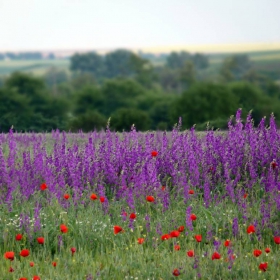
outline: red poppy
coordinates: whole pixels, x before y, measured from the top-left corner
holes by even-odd
[[[33,267],[34,266],[34,262],[30,262],[30,267]]]
[[[243,196],[244,199],[246,199],[248,195],[246,192]]]
[[[250,234],[255,232],[255,226],[254,225],[250,225],[247,229],[247,233]]]
[[[91,194],[90,199],[92,200],[96,200],[98,198],[96,194],[92,193],[94,194]]]
[[[100,198],[100,202],[103,203],[105,202],[105,197],[101,196]]]
[[[40,277],[35,275],[33,278],[33,280],[40,280]]]
[[[70,249],[72,253],[72,257],[76,251],[76,249],[77,248],[73,247]]]
[[[276,161],[273,160],[271,163],[271,166],[274,170],[278,165],[276,162]]]
[[[166,187],[164,186],[161,187],[162,191],[165,191]]]
[[[114,234],[117,234],[123,231],[123,228],[117,225],[115,226],[114,227]]]
[[[56,267],[57,265],[57,263],[56,262],[52,262],[52,266]]]
[[[259,257],[262,253],[262,251],[257,249],[256,248],[253,252],[253,254],[255,257]]]
[[[172,237],[168,234],[165,234],[161,236],[161,239],[162,241],[170,239]]]
[[[66,193],[65,195],[64,193],[64,199],[68,200],[70,197],[70,195]]]
[[[6,252],[4,255],[5,258],[10,260],[13,261],[14,259],[14,252],[10,251],[11,252]]]
[[[214,252],[212,256],[212,260],[219,259],[221,258],[221,256],[218,252]]]
[[[44,183],[46,182],[42,183],[40,187],[42,191],[43,190],[46,190],[48,188],[46,183]]]
[[[191,250],[187,251],[188,258],[189,257],[194,257],[194,250]]]
[[[138,244],[143,244],[145,240],[143,239],[145,238],[138,238],[138,242],[137,240]]]
[[[189,190],[188,194],[194,195],[192,194],[194,194],[194,190]]]
[[[23,277],[21,278],[19,279],[21,280],[29,280],[27,278]]]
[[[17,241],[20,241],[22,238],[23,237],[22,234],[17,234],[15,238]]]
[[[152,157],[156,157],[158,154],[158,152],[156,151],[152,151],[151,153]]]
[[[11,266],[9,269],[9,272],[14,272],[14,270]]]
[[[275,236],[274,238],[274,242],[279,245],[280,243],[280,236]]]
[[[40,244],[44,244],[44,237],[38,237],[37,240],[38,243]]]
[[[62,224],[60,226],[60,231],[63,233],[67,233],[68,231],[68,229],[66,225]]]
[[[197,218],[195,214],[191,214],[190,219],[193,221],[195,221]]]
[[[130,219],[134,220],[136,218],[136,214],[135,213],[131,213],[130,215]]]
[[[265,252],[268,253],[272,252],[271,251],[270,248],[266,247],[268,248],[265,248]]]
[[[29,256],[29,252],[30,253],[28,249],[24,249],[20,252],[20,256],[25,257]]]
[[[170,231],[170,236],[174,238],[175,238],[179,237],[180,233],[180,232],[176,230],[171,232]]]
[[[179,232],[183,232],[185,228],[183,227],[185,226],[180,226],[178,229]]]
[[[267,270],[268,264],[267,262],[263,263],[260,263],[259,268],[261,270],[264,272]]]
[[[174,249],[175,251],[179,251],[180,249],[180,245],[176,244],[175,246],[174,244]]]
[[[155,200],[156,199],[152,196],[147,196],[146,199],[148,202],[154,202]]]
[[[195,235],[194,238],[195,238],[197,242],[201,242],[202,240],[202,235]]]
[[[224,242],[224,246],[227,247],[231,245],[231,241],[228,239]]]
[[[180,271],[178,269],[174,269],[172,274],[175,276],[179,276],[180,275]]]

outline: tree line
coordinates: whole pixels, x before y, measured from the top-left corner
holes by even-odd
[[[172,52],[167,56],[164,65],[153,65],[149,59],[126,50],[118,50],[102,56],[95,53],[79,54],[72,55],[70,65],[71,75],[56,69],[52,69],[42,77],[36,77],[29,74],[15,72],[0,83],[0,130],[6,132],[13,126],[18,131],[30,131],[41,132],[56,129],[76,131],[81,130],[85,131],[98,130],[105,128],[109,119],[111,128],[118,131],[130,130],[132,123],[139,130],[170,130],[181,116],[183,121],[183,128],[189,128],[195,124],[197,128],[202,130],[206,128],[208,121],[213,128],[226,128],[228,119],[238,108],[242,108],[245,114],[251,110],[256,123],[264,116],[274,112],[276,116],[280,110],[280,88],[272,79],[259,73],[253,68],[252,63],[246,55],[233,55],[225,58],[219,70],[219,76],[214,79],[205,75],[209,69],[209,58],[202,54],[192,54],[185,52]]]

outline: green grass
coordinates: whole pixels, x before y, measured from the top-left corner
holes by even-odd
[[[1,204],[1,225],[0,252],[3,256],[6,251],[15,251],[15,260],[11,262],[3,258],[0,264],[0,271],[1,279],[18,279],[23,276],[31,280],[34,275],[38,275],[43,279],[67,280],[96,279],[171,279],[176,278],[171,274],[175,268],[179,269],[181,274],[178,279],[197,279],[198,272],[203,279],[279,279],[280,247],[273,242],[273,236],[268,228],[262,229],[262,239],[258,242],[256,234],[248,235],[246,229],[255,219],[261,221],[259,210],[260,197],[263,193],[258,185],[245,200],[248,222],[242,222],[242,213],[236,204],[227,199],[222,200],[220,204],[212,203],[209,208],[204,208],[203,195],[198,188],[187,204],[179,197],[171,193],[171,203],[169,209],[165,212],[162,203],[147,203],[144,198],[135,198],[135,211],[130,209],[125,201],[110,200],[107,208],[97,200],[93,201],[89,199],[90,192],[84,193],[75,207],[71,197],[68,201],[67,210],[55,199],[51,199],[48,190],[36,192],[30,200],[26,201],[14,194],[14,203],[9,207]],[[186,226],[186,209],[189,205],[197,218],[193,223],[193,231],[182,232],[179,237],[162,241],[159,231],[159,225],[163,234],[169,233],[182,225]],[[34,209],[38,202],[42,205],[40,216],[42,227],[39,231],[34,232]],[[231,239],[234,258],[231,271],[228,268],[228,247],[222,245],[226,239]],[[20,214],[29,215],[31,224],[24,229],[20,229]],[[239,218],[239,235],[236,239],[232,234],[232,222],[235,217]],[[137,216],[133,224],[133,230],[129,226],[129,216],[130,212],[135,212]],[[124,232],[115,235],[112,230],[115,225],[123,226]],[[258,267],[261,262],[268,262],[268,270],[264,272],[259,271]],[[30,250],[30,256],[24,258],[19,256],[19,252],[26,248]],[[62,223],[67,225],[69,232],[62,234],[58,227]],[[221,259],[212,261],[211,256],[216,250],[222,255]],[[40,236],[45,237],[45,245],[39,245],[35,239]],[[259,249],[263,252],[261,256],[257,258],[252,253],[254,249]],[[203,238],[201,243],[196,242],[194,238],[195,234],[202,234]],[[191,258],[186,255],[187,250],[194,250],[196,258]],[[213,243],[214,239],[222,243],[218,250],[214,248]],[[23,234],[23,239],[15,242],[15,236],[19,233]],[[146,225],[146,215],[150,216],[150,231]],[[120,214],[125,210],[128,214],[126,222]],[[62,236],[63,245],[58,247],[58,236]],[[145,242],[141,245],[137,243],[137,238],[144,238]],[[75,247],[78,251],[72,256],[70,247]],[[267,254],[263,251],[267,247],[271,248],[271,253]],[[174,250],[175,243],[181,246],[179,251]],[[58,264],[55,268],[51,265],[54,261]],[[35,263],[34,267],[29,266],[30,261]],[[10,267],[14,268],[14,272],[8,272]],[[196,261],[199,268],[193,268]],[[268,195],[267,199],[273,201]]]

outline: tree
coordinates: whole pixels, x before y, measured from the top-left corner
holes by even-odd
[[[101,112],[104,111],[104,107],[105,103],[104,97],[99,87],[93,86],[88,86],[90,85],[86,86],[80,91],[76,94],[76,98],[75,107],[74,111],[75,115],[79,115],[89,111],[93,111],[96,110]]]
[[[135,81],[131,79],[116,79],[114,80],[109,80],[105,82],[102,88],[102,93],[104,97],[105,103],[104,109],[102,113],[109,117],[115,111],[120,108],[125,107],[136,107],[136,98],[140,96],[145,92],[143,88],[140,84]]]
[[[209,121],[214,121],[218,119],[223,119],[226,126],[228,117],[236,112],[238,108],[238,104],[237,99],[227,86],[218,84],[206,83],[202,83],[193,85],[189,90],[184,92],[178,100],[174,102],[171,112],[173,123],[177,122],[178,119],[181,115],[183,122],[183,127],[188,127],[189,128],[195,124],[201,124],[205,123]]]
[[[180,81],[184,90],[189,88],[190,86],[196,82],[196,72],[194,64],[190,61],[187,61],[182,69],[180,69]]]
[[[96,130],[100,130],[106,127],[106,119],[103,115],[96,111],[88,111],[84,113],[75,118],[69,122],[68,127],[71,131],[75,132],[81,130],[85,132],[93,131]]]
[[[183,68],[186,62],[191,60],[191,56],[188,52],[182,51],[180,52],[171,52],[167,58],[166,61],[166,66],[171,69],[174,69]]]
[[[224,59],[220,72],[220,73],[223,79],[227,82],[232,81],[241,80],[244,76],[252,67],[252,65],[247,55],[234,55]]]
[[[112,116],[111,121],[110,123],[112,128],[117,130],[118,131],[130,131],[132,125],[135,125],[136,129],[139,130],[144,131],[149,129],[151,121],[150,120],[149,115],[145,112],[137,109],[125,108],[121,108],[114,112]]]
[[[70,62],[70,69],[73,71],[89,72],[93,74],[94,74],[94,76],[98,78],[102,76],[103,76],[104,70],[104,61],[103,57],[99,55],[94,52],[90,52],[92,53],[80,54],[76,53],[71,57]]]
[[[209,62],[208,57],[202,54],[198,53],[196,53],[196,54],[192,56],[191,60],[193,63],[196,69],[200,70],[203,69],[207,68],[209,66]]]

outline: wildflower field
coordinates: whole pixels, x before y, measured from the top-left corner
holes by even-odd
[[[155,132],[139,133],[133,127],[130,133],[117,133],[110,131],[74,134],[55,131],[50,134],[24,134],[18,133],[0,134],[0,232],[0,251],[2,258],[0,265],[0,279],[56,280],[125,279],[215,279],[280,279],[280,182],[279,178],[280,150],[280,137],[273,114],[265,124],[265,117],[259,125],[254,126],[250,114],[243,123],[238,109],[235,119],[230,119],[227,131],[222,133],[209,130],[202,134],[195,132],[194,128],[188,131],[180,131],[180,124],[170,132]]]

